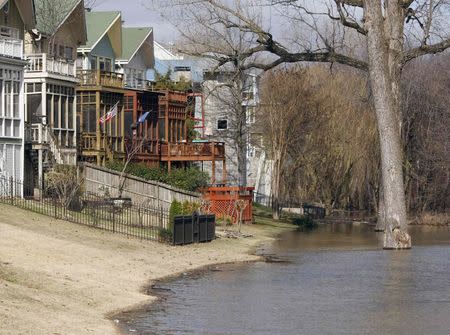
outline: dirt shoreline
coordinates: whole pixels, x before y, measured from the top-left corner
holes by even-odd
[[[271,242],[282,232],[293,228],[289,225],[270,225],[257,225],[243,227],[245,233],[252,234],[252,238],[238,239],[220,239],[210,243],[176,247],[131,238],[54,219],[6,205],[0,205],[0,303],[2,307],[0,314],[1,334],[121,334],[111,318],[124,311],[128,311],[153,302],[157,297],[146,294],[152,282],[212,265],[252,261],[260,259],[255,253],[258,246]]]

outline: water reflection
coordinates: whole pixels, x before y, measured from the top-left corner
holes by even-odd
[[[134,330],[139,334],[336,334],[448,334],[450,327],[450,268],[449,263],[450,229],[413,227],[411,231],[416,247],[407,251],[384,251],[379,248],[382,235],[373,233],[372,227],[364,225],[335,224],[319,227],[316,231],[288,233],[273,246],[271,251],[290,259],[291,263],[283,264],[258,263],[224,268],[222,272],[210,272],[195,278],[182,278],[166,284],[173,291],[159,304],[152,305],[147,311],[140,311],[125,316],[133,322],[123,327],[124,331]]]

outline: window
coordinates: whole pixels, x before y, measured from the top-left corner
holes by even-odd
[[[5,116],[8,117],[12,117],[11,95],[12,84],[11,81],[6,81],[5,84]]]
[[[112,71],[111,66],[111,60],[109,59],[105,59],[105,69],[103,70],[110,72]]]
[[[92,56],[90,61],[91,69],[93,70],[97,69],[97,58],[96,56]]]
[[[69,60],[73,60],[73,48],[71,47],[65,47],[65,53],[64,55],[65,59]]]
[[[4,26],[0,26],[0,36],[4,38],[19,39],[19,30],[14,28]]]
[[[74,99],[73,97],[69,97],[68,102],[68,127],[69,129],[73,129],[73,118],[74,112],[73,114],[74,103]]]
[[[20,87],[19,82],[14,82],[13,85],[13,117],[18,118],[20,117],[19,106],[19,95]]]
[[[39,122],[38,116],[42,115],[42,98],[41,94],[28,94],[27,97],[27,121],[30,122]]]
[[[53,127],[56,128],[60,128],[60,124],[59,109],[59,104],[60,96],[56,95],[55,95],[53,99]]]
[[[217,129],[219,130],[223,130],[228,129],[227,124],[227,120],[225,119],[219,119],[217,123]]]
[[[95,105],[84,105],[83,108],[83,131],[90,132],[95,132],[96,130],[96,109]]]
[[[66,129],[67,127],[66,121],[67,119],[67,97],[65,96],[61,96],[61,128]]]

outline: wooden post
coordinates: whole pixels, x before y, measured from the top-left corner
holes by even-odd
[[[100,96],[100,92],[98,91],[96,91],[96,150],[99,151],[100,151],[101,147],[101,126],[99,121],[101,116],[101,111]]]
[[[226,164],[225,157],[222,162],[222,174],[223,184],[226,184],[227,180],[227,173]]]
[[[169,112],[170,105],[169,101],[170,97],[170,95],[169,91],[166,91],[165,116],[165,134],[164,138],[168,144],[169,141],[170,143],[169,130],[169,116],[170,110]]]

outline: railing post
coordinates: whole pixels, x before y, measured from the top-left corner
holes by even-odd
[[[54,217],[57,218],[57,209],[56,198],[53,196],[52,200],[53,198],[54,210]]]
[[[14,183],[13,185],[14,181],[12,175],[10,178],[10,197],[11,205],[15,204],[14,203]]]
[[[116,224],[115,219],[115,209],[113,204],[112,214],[113,222],[113,232],[114,234],[116,229],[115,228]]]
[[[42,55],[42,70],[43,72],[47,72],[47,55],[48,54],[44,53]]]

